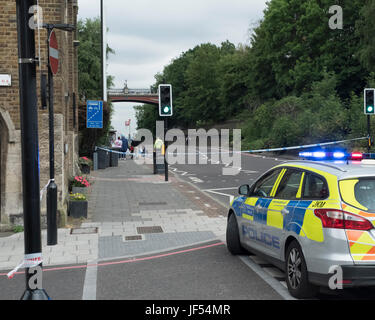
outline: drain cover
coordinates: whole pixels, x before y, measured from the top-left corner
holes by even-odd
[[[74,235],[79,234],[94,234],[98,233],[98,228],[96,227],[92,227],[90,228],[72,228],[70,234]]]
[[[142,237],[142,235],[137,235],[133,236],[125,236],[125,241],[129,241],[140,240],[144,239]]]
[[[137,227],[137,232],[138,234],[142,234],[159,233],[163,233],[161,226],[152,226],[148,227]]]

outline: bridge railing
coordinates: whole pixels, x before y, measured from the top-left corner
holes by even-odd
[[[151,89],[113,89],[109,89],[108,92],[108,94],[113,96],[120,95],[154,95],[158,93],[152,93]]]

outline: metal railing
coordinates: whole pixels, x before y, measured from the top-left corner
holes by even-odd
[[[120,95],[118,96],[125,95],[155,95],[158,93],[154,93],[150,90],[152,89],[109,89],[108,92],[108,94],[113,96]]]

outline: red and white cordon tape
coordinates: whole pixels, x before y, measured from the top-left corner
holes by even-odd
[[[21,268],[32,268],[37,266],[41,264],[42,262],[42,253],[36,253],[32,254],[29,254],[25,255],[23,261],[19,262],[21,263],[6,275],[10,279],[12,279],[17,271]]]

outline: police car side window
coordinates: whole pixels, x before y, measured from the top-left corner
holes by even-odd
[[[281,171],[281,169],[277,169],[269,173],[258,181],[255,185],[252,192],[251,191],[251,196],[260,197],[269,197],[275,183]]]
[[[282,180],[281,181],[277,191],[275,195],[275,198],[282,199],[295,199],[297,195],[301,181],[302,175],[302,171],[292,170],[293,169],[288,169],[284,175]]]
[[[325,199],[329,196],[327,181],[326,183],[325,179],[315,174],[311,173],[306,173],[305,177],[303,193],[303,198],[306,199]]]

